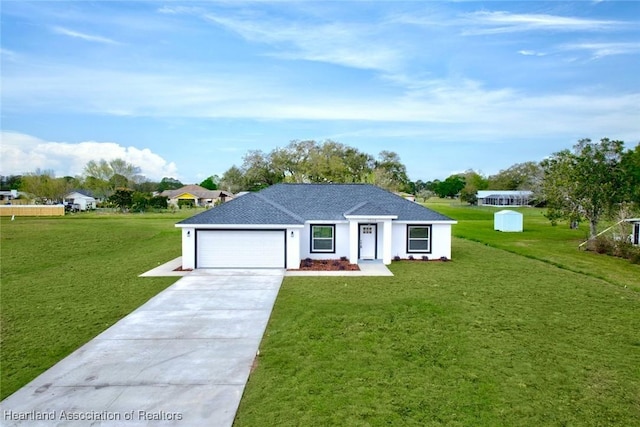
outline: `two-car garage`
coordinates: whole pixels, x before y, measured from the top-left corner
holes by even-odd
[[[286,268],[286,230],[254,230],[221,230],[201,229],[196,231],[196,268]]]

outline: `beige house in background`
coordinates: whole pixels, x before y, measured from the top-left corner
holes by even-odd
[[[198,185],[187,185],[179,189],[163,191],[160,195],[168,198],[168,205],[179,206],[179,201],[191,201],[195,207],[210,207],[230,200],[234,198],[234,195],[230,192],[218,190],[209,190]]]

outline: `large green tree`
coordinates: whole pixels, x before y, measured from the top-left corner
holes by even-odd
[[[30,194],[34,195],[39,203],[59,203],[63,201],[65,195],[72,188],[72,184],[64,178],[56,178],[53,170],[43,170],[37,169],[34,173],[30,173],[22,176],[20,190]]]
[[[473,170],[469,169],[463,175],[465,185],[460,192],[460,196],[461,200],[470,204],[475,205],[477,202],[477,192],[488,188],[488,180],[483,176],[479,173]]]
[[[465,180],[463,175],[459,174],[455,174],[450,176],[443,181],[438,183],[435,187],[435,193],[441,198],[454,198],[458,196],[465,186]]]
[[[377,161],[370,155],[338,142],[328,140],[321,143],[311,140],[294,140],[283,148],[277,148],[268,153],[258,150],[249,151],[244,157],[242,167],[231,167],[222,177],[220,187],[224,189],[232,187],[242,190],[254,191],[281,182],[310,183],[347,183],[370,182],[393,191],[407,189],[409,183],[405,167],[396,153],[389,151],[381,152]]]
[[[635,148],[624,153],[621,161],[622,175],[623,173],[622,183],[625,187],[626,197],[626,201],[634,203],[636,210],[640,210],[640,142]]]
[[[495,190],[528,190],[536,193],[540,191],[542,185],[543,173],[542,168],[538,162],[528,161],[530,162],[519,163],[515,164],[504,170],[500,170],[497,174],[493,175],[488,178],[488,188]]]
[[[120,209],[120,210],[125,211],[129,209],[133,206],[134,202],[134,191],[130,189],[126,188],[117,188],[112,195],[108,199],[112,204]],[[138,200],[139,201],[144,197],[140,192]]]
[[[261,150],[250,150],[243,158],[243,163],[242,168],[245,181],[247,186],[247,190],[256,191],[282,181],[282,176],[273,167],[272,163],[270,162],[269,155]]]
[[[0,176],[0,190],[7,191],[14,189],[19,189],[21,185],[22,175],[10,175],[6,176]]]
[[[99,196],[102,197],[109,195],[118,187],[129,187],[144,180],[140,173],[140,167],[131,164],[122,159],[117,158],[107,162],[104,158],[99,161],[90,160],[85,166],[83,173],[85,177],[85,185]]]
[[[178,189],[184,186],[184,184],[180,181],[179,180],[172,177],[163,177],[159,184],[158,183],[157,191],[162,192],[166,190],[169,190]]]
[[[218,190],[218,186],[220,182],[220,178],[218,175],[214,175],[209,177],[202,181],[199,185],[204,188],[211,190]]]
[[[222,176],[219,188],[221,189],[235,194],[241,191],[244,191],[246,187],[244,176],[242,172],[238,167],[234,165],[227,170]]]
[[[601,219],[615,212],[625,197],[625,187],[621,165],[621,161],[624,150],[624,142],[604,138],[597,142],[593,142],[589,139],[582,139],[570,150],[565,150],[555,153],[541,163],[544,173],[543,189],[548,208],[547,215],[550,220],[567,219],[573,221],[578,221],[585,217],[589,222],[591,238],[595,237],[598,231],[598,225]]]
[[[395,152],[384,150],[379,155],[374,164],[373,176],[375,184],[390,191],[404,191],[409,183],[405,165],[401,161],[399,155]]]

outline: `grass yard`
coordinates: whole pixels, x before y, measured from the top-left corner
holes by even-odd
[[[493,213],[500,209],[471,207],[440,200],[428,206],[460,221],[454,228],[453,263],[394,262],[394,278],[286,278],[261,347],[257,370],[251,375],[235,425],[450,425],[454,426],[537,425],[640,425],[640,332],[638,324],[640,309],[640,266],[621,260],[576,249],[588,234],[585,224],[575,231],[564,225],[552,226],[539,209],[516,209],[524,213],[524,233],[501,233],[493,230]]]
[[[587,230],[550,225],[537,209],[525,209],[524,233],[493,232],[493,210],[458,206],[445,202],[430,206],[460,221],[454,228],[453,262],[393,262],[394,277],[286,277],[261,346],[261,353],[242,400],[235,426],[274,425],[335,425],[567,426],[640,425],[640,267],[626,261],[576,250]],[[195,212],[182,210],[175,214],[115,215],[86,214],[56,218],[0,218],[1,258],[1,398],[7,396],[175,281],[171,278],[138,278],[138,274],[180,255],[180,234],[173,223]]]
[[[261,346],[258,366],[250,378],[236,420],[236,426],[275,425],[349,425],[554,426],[640,425],[640,331],[638,327],[640,293],[602,280],[476,242],[456,238],[453,263],[396,262],[391,265],[395,278],[286,277]]]
[[[175,214],[159,214],[103,215],[92,213],[53,218],[17,218],[14,222],[4,216],[0,221],[1,263],[1,285],[0,398],[6,397],[64,357],[132,311],[158,292],[175,282],[176,278],[139,278],[138,275],[180,255],[180,233],[173,224],[194,211],[180,211]]]
[[[442,199],[431,199],[427,206],[442,213],[458,220],[458,224],[452,227],[454,236],[471,240],[555,265],[561,268],[602,279],[617,286],[627,286],[640,292],[640,265],[635,265],[626,260],[577,249],[579,244],[588,239],[588,224],[584,223],[577,229],[571,230],[565,222],[553,227],[547,218],[543,217],[544,209],[518,208],[512,209],[524,214],[523,233],[506,233],[494,231],[493,215],[501,208],[481,207],[474,207]],[[454,257],[456,257],[454,245]]]

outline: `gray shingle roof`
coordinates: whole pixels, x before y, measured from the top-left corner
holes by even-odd
[[[379,216],[397,215],[397,221],[450,221],[450,218],[375,186],[366,184],[276,184],[257,193],[251,193],[179,222],[179,224],[302,224],[306,221],[335,221],[344,220],[346,215]]]

